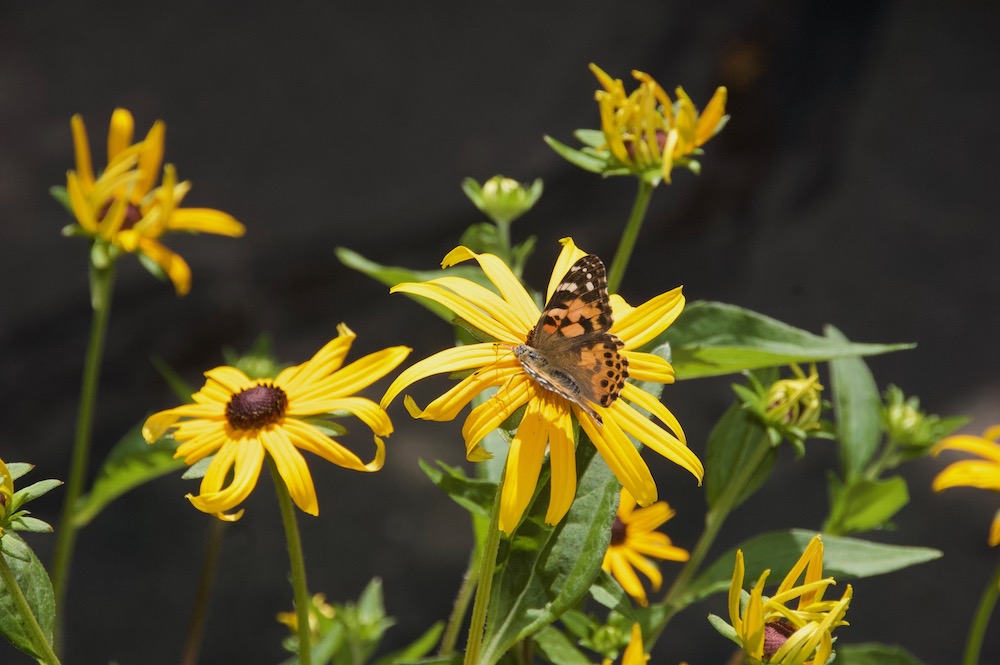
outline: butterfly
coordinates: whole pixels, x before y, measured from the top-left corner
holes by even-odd
[[[628,376],[628,360],[619,352],[624,343],[609,331],[613,321],[608,292],[605,266],[597,255],[586,255],[573,264],[553,293],[534,328],[527,335],[526,342],[513,348],[513,352],[526,372],[543,388],[553,392],[578,405],[599,425],[603,425],[603,420],[590,403],[608,407],[618,398]]]

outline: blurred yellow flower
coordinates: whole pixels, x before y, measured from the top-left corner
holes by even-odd
[[[970,435],[955,435],[947,437],[935,445],[930,452],[935,456],[946,450],[954,450],[973,454],[980,458],[962,460],[952,463],[939,473],[933,481],[932,488],[938,492],[948,488],[963,486],[1000,492],[1000,425],[994,425],[986,430],[981,437]],[[1000,545],[1000,510],[998,510],[991,525],[988,541],[991,546]]]
[[[67,173],[67,196],[79,226],[68,228],[67,232],[85,235],[108,246],[108,260],[113,261],[119,252],[135,253],[148,260],[171,279],[179,296],[190,291],[191,270],[184,260],[159,242],[161,235],[174,231],[210,233],[238,238],[244,234],[245,228],[230,215],[214,209],[178,207],[192,185],[187,181],[178,183],[174,166],[169,164],[163,168],[163,183],[155,188],[164,152],[165,125],[161,120],[154,123],[143,141],[133,143],[134,121],[130,111],[117,107],[112,115],[107,142],[108,164],[96,178],[85,127],[81,115],[74,115],[71,122],[75,151],[76,169]]]
[[[730,619],[750,663],[755,665],[765,663],[787,665],[824,665],[832,652],[832,630],[838,626],[848,624],[843,619],[854,593],[850,584],[839,601],[822,599],[826,589],[836,581],[830,577],[822,578],[823,543],[817,534],[809,543],[798,561],[785,578],[773,596],[765,597],[762,592],[770,570],[765,570],[749,594],[749,598],[741,610],[741,599],[745,568],[742,550],[737,551],[736,562],[728,599]],[[796,598],[798,602],[794,609],[787,605]],[[803,583],[797,585],[797,580],[804,573]]]
[[[251,379],[239,369],[222,366],[206,372],[207,382],[193,397],[194,403],[159,412],[147,418],[142,434],[150,444],[173,429],[173,438],[180,443],[175,454],[189,465],[215,454],[202,481],[199,496],[187,495],[197,509],[228,520],[238,519],[243,510],[233,516],[225,513],[243,502],[255,487],[266,453],[271,456],[296,505],[307,514],[318,515],[318,505],[312,478],[300,450],[309,451],[341,467],[361,471],[378,471],[383,465],[385,453],[382,438],[392,432],[392,423],[384,410],[370,400],[353,395],[395,369],[411,351],[405,347],[392,347],[366,356],[345,367],[341,367],[356,335],[345,325],[338,326],[338,337],[329,342],[306,363],[282,370],[274,379]],[[323,420],[336,411],[354,415],[373,431],[377,450],[375,459],[367,464],[324,432]],[[229,486],[222,487],[232,470]]]
[[[496,342],[474,343],[444,350],[407,368],[393,381],[382,400],[383,408],[413,382],[439,373],[473,372],[422,410],[408,396],[404,402],[413,417],[442,421],[453,420],[472,399],[488,388],[500,388],[494,395],[471,411],[463,427],[467,459],[480,462],[492,456],[479,446],[483,438],[524,406],[524,414],[509,447],[498,528],[510,535],[531,501],[546,451],[551,463],[551,494],[545,522],[557,524],[570,508],[576,491],[573,415],[622,484],[644,506],[657,501],[655,481],[628,435],[702,479],[704,466],[685,443],[683,431],[673,414],[657,399],[632,383],[625,383],[619,397],[605,406],[572,401],[548,388],[522,364],[514,350],[524,345],[542,315],[537,305],[511,271],[498,257],[458,247],[443,258],[443,268],[471,259],[477,261],[500,295],[466,278],[447,276],[421,283],[398,284],[392,291],[421,296],[442,304],[468,324]],[[627,361],[628,374],[637,381],[673,383],[673,368],[664,358],[637,350],[667,328],[682,311],[684,300],[679,287],[633,308],[617,295],[610,297],[614,320],[609,332],[623,343],[620,353]],[[571,267],[586,254],[567,238],[554,267],[546,294],[549,299]],[[674,434],[650,420],[643,412],[651,413]]]
[[[603,570],[612,574],[626,592],[644,607],[648,602],[644,587],[635,570],[642,572],[650,581],[655,592],[662,586],[662,576],[656,564],[647,557],[673,561],[687,561],[690,555],[686,550],[672,545],[671,538],[655,529],[671,519],[676,513],[666,502],[660,501],[645,508],[638,508],[635,499],[622,487],[617,515],[612,530],[611,541],[602,564]]]
[[[645,665],[648,661],[650,656],[644,652],[641,628],[640,624],[634,623],[632,627],[630,641],[623,654],[621,665]],[[612,665],[612,659],[608,658],[603,661],[603,665]]]
[[[685,166],[697,172],[700,166],[693,157],[702,154],[700,148],[724,126],[729,117],[725,115],[727,92],[726,87],[719,87],[704,110],[700,114],[682,87],[676,87],[677,102],[673,102],[667,93],[649,74],[636,70],[631,73],[639,82],[639,87],[627,95],[621,79],[614,79],[592,62],[589,67],[603,87],[594,94],[599,106],[602,129],[608,149],[620,165],[656,184],[661,179],[670,184],[673,166]]]

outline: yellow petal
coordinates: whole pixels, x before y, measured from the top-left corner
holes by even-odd
[[[99,226],[94,211],[89,204],[82,190],[82,185],[76,173],[72,171],[67,173],[67,192],[74,215],[77,219],[81,227],[89,233],[94,234],[98,232]]]
[[[120,153],[131,145],[134,131],[134,120],[131,114],[128,110],[121,108],[116,108],[113,112],[111,119],[107,141],[107,155],[109,164]]]
[[[449,348],[416,363],[400,373],[390,385],[380,402],[384,409],[403,390],[416,381],[436,374],[458,372],[489,365],[504,358],[504,355],[510,356],[510,350],[494,343],[479,343]]]
[[[309,360],[297,366],[286,368],[275,377],[275,383],[283,388],[287,393],[297,395],[316,381],[327,376],[342,366],[344,360],[356,336],[354,332],[342,323],[337,326],[338,336],[328,342]]]
[[[991,462],[980,460],[965,460],[951,464],[938,474],[933,481],[932,488],[936,491],[941,491],[948,488],[963,486],[989,490],[1000,491],[1000,466]]]
[[[1000,446],[986,438],[969,435],[954,435],[945,438],[939,442],[932,448],[931,453],[935,456],[945,450],[953,450],[965,452],[990,460],[1000,466]]]
[[[682,294],[682,286],[657,296],[636,307],[620,318],[615,320],[610,330],[624,342],[626,350],[638,349],[654,339],[675,321],[683,309],[685,300]]]
[[[643,534],[634,539],[630,539],[629,544],[635,551],[657,559],[682,562],[689,560],[690,554],[684,549],[674,546],[666,535],[658,532],[654,532],[647,534]]]
[[[161,267],[174,284],[177,295],[181,296],[185,295],[190,291],[191,283],[191,270],[187,263],[177,254],[168,249],[155,240],[144,238],[139,240],[139,250],[147,257]]]
[[[686,443],[686,437],[678,420],[660,400],[633,384],[626,384],[622,392],[622,397],[639,408],[645,410],[658,419],[672,431],[681,443]]]
[[[641,555],[633,548],[624,548],[627,559],[634,569],[646,576],[649,579],[654,591],[658,591],[662,584],[662,575],[658,567],[652,561]]]
[[[374,459],[366,464],[355,454],[311,425],[295,419],[286,418],[282,426],[298,448],[311,452],[328,461],[344,468],[365,472],[375,472],[383,467],[385,456],[385,450],[383,440],[375,436],[376,454]]]
[[[163,157],[165,140],[165,123],[158,119],[149,130],[140,150],[138,167],[141,174],[140,178],[137,182],[133,198],[133,203],[138,203],[152,188],[159,176],[159,172]]]
[[[71,119],[71,128],[74,145],[76,172],[83,191],[88,192],[94,187],[94,175],[92,163],[92,157],[84,123],[81,114],[75,114]]]
[[[459,277],[448,276],[430,280],[426,283],[442,286],[463,297],[491,315],[505,328],[516,334],[517,339],[523,339],[527,333],[535,324],[540,316],[540,311],[533,301],[530,302],[530,307],[526,309],[515,307],[491,290],[470,280]]]
[[[455,418],[458,414],[467,404],[484,390],[490,387],[503,385],[513,377],[524,372],[519,362],[514,360],[509,362],[495,364],[469,375],[442,395],[431,402],[421,413],[420,418],[438,421],[449,421]]]
[[[730,617],[730,621],[735,630],[738,635],[742,635],[743,622],[739,612],[742,587],[745,574],[745,565],[742,550],[737,550],[734,569],[728,594],[728,606]]]
[[[632,628],[630,641],[623,654],[622,665],[645,665],[649,658],[644,652],[641,628],[640,623],[634,623]]]
[[[598,80],[604,89],[609,92],[613,92],[623,87],[622,81],[614,79],[606,73],[594,63],[589,63],[588,67]]]
[[[463,425],[462,434],[465,440],[467,454],[472,452],[480,441],[490,432],[495,429],[515,411],[534,397],[537,398],[539,388],[536,383],[525,375],[521,374],[512,378],[505,387],[500,390],[492,397],[472,410]]]
[[[162,411],[149,416],[142,427],[142,434],[147,443],[152,443],[160,439],[167,431],[172,426],[180,419],[181,415],[176,413],[172,408],[171,410]]]
[[[503,324],[493,312],[485,311],[467,299],[464,294],[458,294],[433,283],[402,283],[390,289],[390,293],[402,292],[427,298],[440,304],[450,310],[459,318],[496,340],[514,344],[522,342],[528,330],[522,329],[514,330]],[[504,313],[503,319],[513,318],[513,310]]]
[[[280,426],[260,431],[259,435],[262,444],[274,461],[279,475],[284,482],[294,503],[303,511],[314,516],[318,515],[318,503],[313,482],[305,460],[289,439]]]
[[[998,511],[995,516],[991,524],[988,540],[988,543],[992,548],[1000,544],[1000,511]]]
[[[517,526],[534,493],[545,452],[547,429],[538,408],[531,408],[538,403],[533,401],[528,407],[509,448],[501,500],[499,527],[502,532],[509,535]]]
[[[647,507],[634,510],[626,514],[630,533],[637,532],[651,532],[675,516],[676,511],[672,510],[667,502],[663,501],[659,501]],[[620,515],[625,511],[619,510]]]
[[[618,399],[610,409],[615,423],[647,447],[692,473],[700,484],[704,476],[704,468],[697,455],[672,434],[657,426],[630,406]],[[637,497],[640,505],[649,505],[650,501],[645,503]]]
[[[578,412],[578,419],[582,428],[617,478],[628,490],[640,505],[650,505],[657,500],[657,492],[655,484],[647,466],[631,442],[612,418],[605,418],[603,427],[598,429],[590,417]]]
[[[575,497],[577,483],[572,419],[569,410],[556,408],[546,399],[547,421],[550,465],[550,497],[545,519],[547,524],[554,525],[561,521],[570,508]]]
[[[201,494],[194,496],[188,495],[189,500],[198,509],[209,514],[224,513],[234,508],[244,501],[256,486],[264,456],[264,449],[258,441],[248,440],[239,443],[231,442],[222,448],[213,460],[201,484]],[[231,466],[235,468],[232,481],[226,488],[221,487]]]
[[[498,257],[489,253],[478,254],[464,247],[460,246],[451,251],[441,263],[444,268],[472,258],[477,261],[489,280],[496,286],[504,300],[507,302],[518,322],[511,330],[515,333],[526,333],[529,328],[535,324],[540,314],[536,304],[507,265]],[[455,292],[462,294],[461,290]]]
[[[671,176],[674,159],[674,155],[677,150],[679,138],[678,130],[675,128],[668,131],[662,155],[662,179],[668,184],[672,184]]]
[[[609,550],[607,557],[611,574],[618,582],[624,590],[642,606],[648,605],[646,593],[641,581],[628,561],[626,548],[614,548],[614,551]]]
[[[174,455],[175,459],[182,458],[185,464],[190,466],[204,458],[215,453],[223,447],[227,442],[233,440],[224,427],[217,424],[214,431],[207,431],[200,436],[196,436],[180,444],[177,448]]]
[[[699,147],[708,141],[716,133],[721,122],[725,114],[725,107],[727,99],[727,89],[724,87],[719,87],[715,92],[699,118],[697,124],[695,142],[695,147]]]
[[[258,382],[249,378],[245,373],[236,368],[225,366],[219,366],[203,373],[209,381],[202,390],[203,392],[213,382],[223,387],[224,391],[231,396],[258,384]],[[197,393],[195,397],[197,399]]]
[[[383,377],[393,370],[407,357],[411,348],[399,346],[385,349],[365,356],[338,370],[333,374],[310,385],[303,386],[304,390],[296,393],[296,400],[304,402],[308,401],[337,399],[357,393]],[[324,408],[314,412],[324,412],[330,410]]]
[[[291,404],[287,412],[291,416],[303,416],[340,411],[345,411],[356,417],[367,425],[377,436],[389,436],[393,430],[392,424],[386,412],[376,403],[366,398],[354,396],[326,400],[295,408]]]
[[[628,351],[624,353],[629,362],[628,369],[629,377],[637,381],[645,381],[671,385],[675,380],[675,373],[671,364],[665,359],[654,354],[636,351]]]
[[[230,215],[221,211],[207,208],[180,208],[173,211],[167,220],[166,227],[171,230],[207,233],[237,238],[245,235],[246,227]]]

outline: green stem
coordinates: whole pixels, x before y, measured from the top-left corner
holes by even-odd
[[[745,461],[740,462],[738,474],[728,483],[712,509],[706,514],[705,527],[688,560],[664,597],[663,602],[666,608],[663,618],[652,628],[649,640],[649,646],[653,644],[665,628],[672,616],[682,609],[681,603],[688,586],[701,567],[722,526],[739,501],[760,465],[765,461],[772,448],[769,439],[766,434],[755,428],[747,429],[748,434],[758,433],[756,444]],[[753,441],[748,439],[746,445],[752,445]]]
[[[205,626],[208,614],[208,607],[217,570],[223,535],[226,522],[211,517],[211,524],[207,539],[199,581],[194,605],[189,623],[188,633],[180,663],[184,665],[197,665],[201,647],[203,642]]]
[[[307,588],[303,551],[294,507],[287,487],[270,455],[266,456],[276,491],[286,537],[291,569],[291,581],[294,592],[294,600],[297,616],[297,627],[299,647],[299,665],[311,665],[311,641],[309,619],[310,600]]]
[[[439,656],[449,656],[454,652],[462,622],[478,582],[478,578],[474,573],[478,570],[480,553],[475,547],[471,554],[465,575],[461,586],[457,595],[442,638]]]
[[[998,565],[984,590],[968,635],[962,665],[975,665],[979,663],[980,652],[987,627],[1000,592],[1000,563]]]
[[[49,641],[42,630],[4,556],[0,553],[0,577],[25,625],[29,632],[36,652],[43,662],[49,665],[59,665],[59,661]]]
[[[480,560],[478,580],[470,623],[468,642],[463,665],[478,665],[486,623],[487,613],[500,541],[499,521],[502,493],[506,468],[504,468],[499,477],[495,496]]]
[[[56,645],[60,644],[64,620],[64,603],[77,531],[73,518],[76,505],[83,492],[89,461],[89,457],[101,364],[109,316],[114,273],[113,263],[104,268],[91,268],[91,287],[93,315],[89,339],[85,358],[76,426],[65,498],[59,523],[51,573],[56,611],[56,626],[55,633]]]
[[[608,289],[610,293],[617,293],[623,278],[632,254],[650,202],[654,187],[644,179],[640,179],[638,191],[608,274]]]

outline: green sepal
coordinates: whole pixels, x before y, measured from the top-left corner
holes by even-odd
[[[27,544],[14,533],[5,533],[0,541],[4,546],[0,556],[3,556],[40,627],[46,639],[51,646],[52,641],[55,611],[54,595],[48,575],[44,567]],[[41,659],[41,654],[37,653],[33,633],[29,631],[16,607],[10,590],[0,580],[0,632],[18,649],[35,657]],[[25,554],[25,558],[8,555],[7,548],[9,541],[17,542],[19,551]]]
[[[450,466],[438,460],[437,468],[422,460],[418,460],[419,466],[435,485],[439,487],[458,504],[473,514],[488,518],[496,491],[496,483],[488,480],[473,478],[469,478],[461,468]]]
[[[10,462],[6,465],[12,481],[16,481],[35,468],[34,464],[19,462]]]
[[[818,336],[755,312],[731,305],[715,302],[702,301],[688,304],[674,324],[642,349],[652,348],[666,341],[671,343],[673,351],[672,363],[678,380],[728,374],[745,370],[846,357],[874,355],[912,348],[913,344],[859,344]]]
[[[607,144],[607,140],[603,131],[599,129],[578,129],[573,132],[573,136],[584,145],[588,147],[596,150]]]
[[[863,643],[838,646],[836,665],[924,665],[922,661],[900,646],[875,643]]]
[[[373,279],[390,287],[406,282],[424,282],[447,276],[456,276],[465,278],[497,292],[495,288],[478,266],[454,266],[449,268],[430,271],[420,271],[399,267],[384,266],[373,262],[350,249],[339,247],[335,249],[336,256],[345,266],[367,275]],[[436,302],[422,297],[405,294],[448,322],[454,320],[454,315],[450,310]]]
[[[147,444],[141,433],[142,427],[141,423],[133,428],[113,447],[104,461],[88,494],[80,498],[75,506],[72,521],[77,528],[85,526],[115,499],[138,486],[184,467],[183,460],[173,458],[177,446],[172,437],[164,437],[152,444]]]
[[[860,357],[846,357],[830,360],[830,369],[837,437],[843,475],[849,482],[864,470],[877,452],[883,428],[880,396],[872,373]],[[826,337],[837,344],[848,344],[848,339],[833,326],[826,326]]]
[[[715,506],[720,498],[743,471],[750,458],[759,457],[759,447],[765,447],[770,449],[746,484],[742,492],[732,505],[734,509],[755,492],[767,479],[773,469],[777,456],[777,451],[767,429],[758,418],[735,402],[717,422],[708,439],[705,456],[705,480],[706,498],[710,509]]]
[[[816,532],[794,529],[761,534],[724,553],[691,583],[682,599],[678,599],[678,606],[685,606],[716,593],[728,591],[734,568],[736,549],[743,549],[746,568],[745,579],[756,580],[766,568],[772,570],[770,578],[777,584],[795,564]],[[885,574],[930,561],[942,556],[941,551],[930,548],[881,544],[853,538],[824,535],[824,576],[834,577],[839,583],[847,580]]]
[[[575,166],[587,171],[594,173],[603,173],[606,169],[607,164],[606,160],[576,149],[570,147],[545,134],[544,140],[556,153]]]
[[[845,484],[831,472],[828,476],[830,500],[830,514],[823,527],[823,532],[841,535],[872,530],[886,526],[894,515],[910,501],[906,481],[900,476],[876,480],[858,478]]]
[[[53,532],[53,527],[45,521],[29,516],[26,510],[20,514],[11,519],[10,529],[13,531],[37,533],[49,533]]]
[[[54,185],[48,189],[50,196],[63,206],[70,215],[74,215],[71,201],[66,187],[59,185]],[[82,228],[77,226],[76,228]]]
[[[619,485],[611,471],[592,445],[582,437],[577,449],[578,483],[576,497],[567,515],[554,528],[543,524],[546,500],[535,500],[527,516],[508,538],[501,541],[488,612],[489,618],[480,655],[480,664],[493,665],[515,644],[542,629],[578,603],[590,588],[597,575],[610,539],[610,532],[617,505]],[[547,483],[544,490],[536,491],[536,498],[548,495]]]
[[[742,642],[736,632],[735,628],[722,618],[714,614],[708,614],[708,621],[719,634],[735,643],[742,648]]]
[[[50,491],[62,485],[63,481],[55,479],[49,479],[36,482],[15,492],[12,498],[10,510],[13,512],[19,510],[21,506],[46,494]]]
[[[553,665],[592,665],[591,660],[581,652],[565,633],[551,626],[547,626],[533,636],[534,643],[538,650],[547,661]]]

